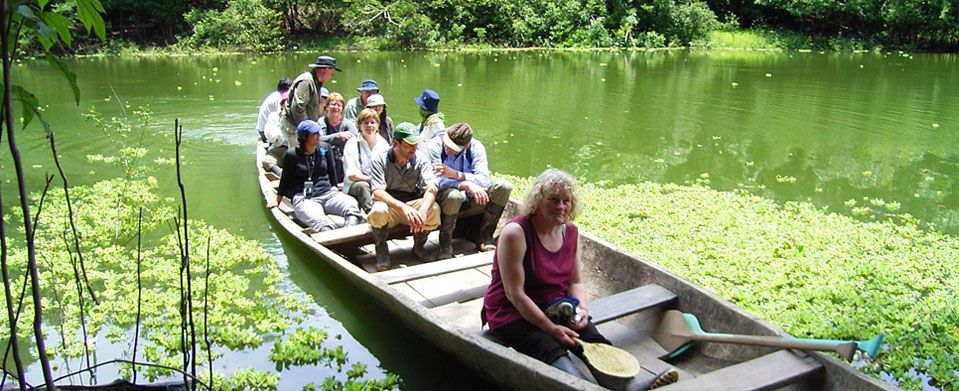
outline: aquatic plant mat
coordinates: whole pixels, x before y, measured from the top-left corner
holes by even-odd
[[[83,339],[92,355],[101,343],[129,361],[136,354],[136,361],[183,369],[182,347],[190,344],[181,336],[180,295],[180,238],[172,227],[176,203],[158,195],[158,181],[152,177],[104,180],[90,186],[75,186],[70,188],[90,284],[97,293],[98,303],[84,297],[82,324],[74,273],[78,256],[64,234],[67,212],[62,189],[50,191],[45,201],[36,238],[43,291],[47,350],[56,376],[87,368]],[[389,389],[399,384],[399,378],[392,374],[369,373],[366,364],[351,361],[340,342],[341,335],[331,335],[324,329],[310,326],[314,308],[304,293],[284,284],[284,272],[256,241],[245,239],[197,220],[190,221],[190,258],[193,269],[194,320],[196,318],[198,379],[214,389],[277,389],[282,373],[294,367],[308,367],[312,374],[304,388],[351,389]],[[166,369],[139,365],[139,383],[183,377]],[[26,250],[21,243],[12,243],[9,259],[13,270],[25,270]],[[260,357],[243,362],[266,362],[267,353],[271,368],[253,368],[225,355],[250,353]],[[18,324],[25,331],[32,321],[32,299],[27,294]],[[134,368],[126,362],[115,369],[119,376],[132,380]],[[62,382],[90,384],[90,377],[85,371]],[[141,264],[142,304],[138,309],[138,258]],[[0,338],[8,339],[10,329],[5,318],[0,323]],[[142,210],[142,248],[138,252],[138,213]],[[17,275],[13,282],[18,292],[24,276]],[[100,377],[98,383],[109,383],[115,379]],[[30,345],[29,354],[35,357],[37,348]],[[140,328],[135,327],[139,310]],[[215,368],[211,379],[208,368]],[[32,201],[39,203],[39,194]]]
[[[660,265],[783,328],[795,337],[857,340],[884,332],[887,338],[877,360],[852,362],[863,372],[896,383],[904,389],[936,388],[953,389],[959,388],[959,306],[954,305],[959,278],[959,238],[925,230],[904,220],[864,222],[805,203],[788,202],[783,205],[742,191],[722,192],[698,185],[688,186],[646,183],[610,186],[583,182],[580,191],[584,207],[578,222],[584,229],[636,255]],[[514,196],[520,200],[533,179],[509,177],[515,186]]]

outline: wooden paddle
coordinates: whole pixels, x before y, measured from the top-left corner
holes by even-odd
[[[605,344],[586,342],[574,337],[573,340],[583,348],[583,354],[586,359],[586,363],[596,370],[605,374],[616,378],[627,379],[636,376],[640,370],[640,365],[638,361],[632,354],[614,346]]]
[[[876,357],[877,352],[882,343],[883,335],[879,335],[870,340],[859,341],[785,338],[781,337],[736,335],[705,332],[701,327],[697,319],[694,315],[674,310],[668,310],[664,316],[653,338],[658,343],[668,352],[667,357],[672,358],[679,355],[692,346],[692,342],[698,341],[741,344],[792,349],[827,351],[834,351],[846,360],[851,361],[856,350],[863,351],[872,357]]]

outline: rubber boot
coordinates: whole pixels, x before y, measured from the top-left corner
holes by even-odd
[[[655,376],[648,377],[641,379],[634,377],[630,379],[623,384],[621,389],[624,391],[639,391],[652,389],[674,383],[678,381],[679,373],[676,369],[670,368],[662,372]],[[599,384],[610,389],[610,386],[616,387],[616,385],[607,385]],[[617,389],[620,387],[612,388],[613,389]]]
[[[490,251],[495,250],[495,243],[493,240],[493,235],[505,207],[497,204],[490,203],[487,207],[482,218],[479,232],[479,236],[475,244],[478,251]]]
[[[425,250],[425,243],[427,242],[428,232],[420,232],[414,234],[414,245],[411,252],[414,258],[418,260],[423,262],[427,262],[432,260],[429,253]]]
[[[282,170],[278,165],[274,164],[269,167],[269,171],[275,174],[276,176],[281,177],[282,175]]]
[[[453,254],[452,247],[452,237],[458,215],[454,214],[443,214],[441,217],[441,223],[439,227],[439,252],[438,259],[445,259],[452,258]]]
[[[568,355],[563,355],[552,362],[550,365],[567,373],[573,376],[581,379],[585,378]]]
[[[359,215],[357,210],[357,214],[352,214],[347,216],[344,220],[344,227],[349,227],[357,225],[362,223],[363,219],[361,215]]]
[[[391,262],[387,242],[389,231],[385,228],[372,228],[372,233],[374,241],[377,264],[376,263],[377,271],[383,271],[391,269]]]

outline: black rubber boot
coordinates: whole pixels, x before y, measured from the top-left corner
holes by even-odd
[[[495,249],[495,243],[493,240],[493,235],[504,210],[506,207],[491,203],[487,205],[487,207],[482,218],[476,245],[477,250],[482,251],[490,251]]]
[[[372,228],[372,235],[374,239],[375,248],[377,263],[377,271],[382,271],[389,270],[391,266],[391,263],[387,241],[389,231],[385,228]]]
[[[428,232],[420,232],[414,234],[414,245],[411,252],[414,258],[420,261],[425,262],[431,261],[433,260],[430,254],[426,251],[425,246],[428,236]]]
[[[453,257],[452,244],[452,237],[458,215],[454,214],[443,214],[441,217],[441,223],[439,227],[439,250],[438,259],[447,259]]]

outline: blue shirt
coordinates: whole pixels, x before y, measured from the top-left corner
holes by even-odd
[[[445,165],[464,174],[465,180],[476,184],[485,189],[489,187],[491,182],[491,176],[488,167],[487,155],[483,144],[475,138],[471,140],[469,146],[456,155],[445,155],[444,150],[443,136],[430,139],[426,147],[428,156],[431,163],[441,162]],[[437,183],[440,190],[448,188],[458,188],[461,182],[456,179],[440,176]]]

